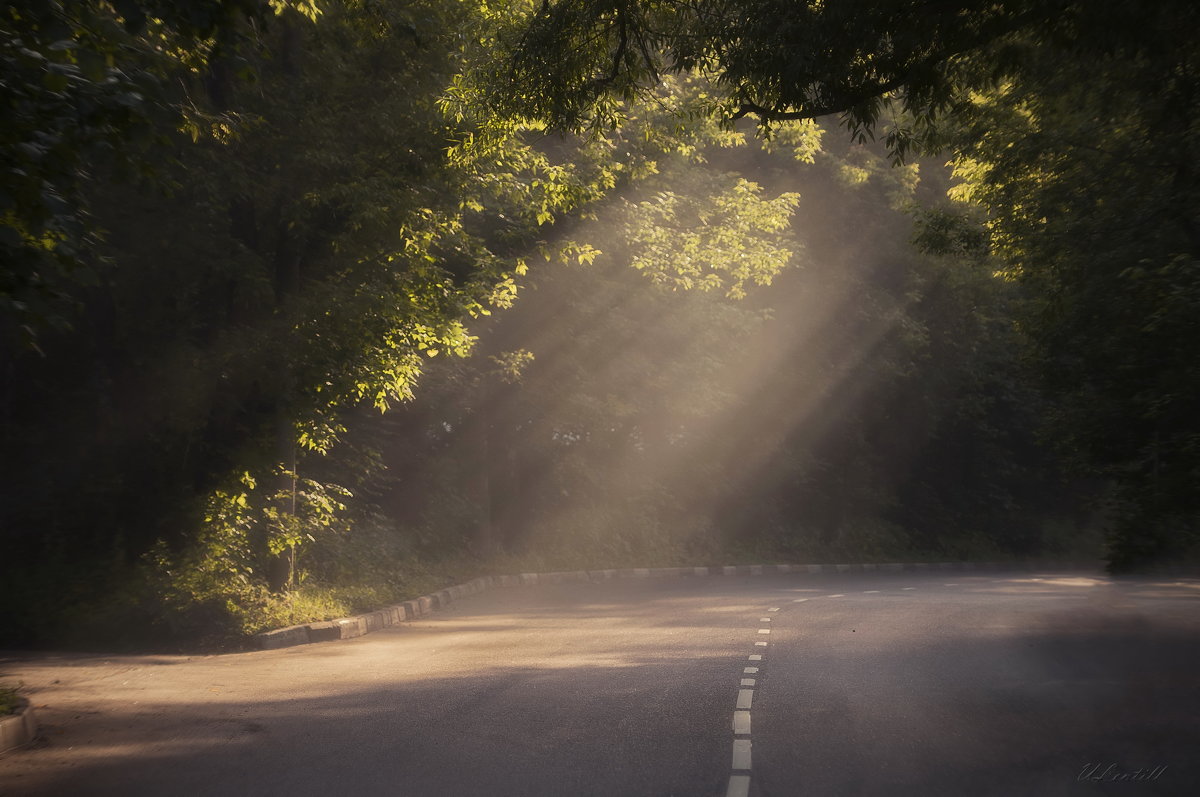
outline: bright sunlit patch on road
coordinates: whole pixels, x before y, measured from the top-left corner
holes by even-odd
[[[1110,584],[1106,579],[1086,577],[1060,577],[1050,578],[1034,577],[1032,578],[1019,578],[1011,579],[1010,583],[1022,584],[1027,583],[1045,585],[1077,587],[1092,587]]]
[[[749,611],[756,611],[760,610],[752,605],[738,604],[727,604],[696,609],[690,604],[683,607],[688,611],[698,611],[704,614],[735,614],[744,615]]]

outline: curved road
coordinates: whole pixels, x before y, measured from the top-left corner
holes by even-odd
[[[225,656],[0,656],[0,682],[23,681],[44,727],[43,743],[0,756],[0,794],[9,795],[629,795],[690,797],[848,795],[1188,795],[1200,793],[1200,581],[1182,578],[1115,582],[1090,574],[865,574],[682,578],[498,589],[461,600],[438,614],[354,640]]]

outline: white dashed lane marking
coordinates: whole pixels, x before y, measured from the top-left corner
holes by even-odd
[[[732,758],[732,769],[737,770],[748,770],[752,769],[751,742],[749,739],[737,739],[733,741]]]
[[[725,797],[749,797],[750,775],[745,773],[751,771],[751,726],[750,715],[757,678],[743,677],[739,683],[739,689],[732,724],[733,731],[735,738],[732,751],[732,768],[734,772],[730,778]],[[757,675],[760,668],[756,666],[744,666],[743,675]],[[747,660],[753,662],[761,662],[764,657],[760,654],[750,654]],[[757,629],[757,635],[769,635],[772,630],[768,627]],[[768,624],[772,622],[773,617],[765,616],[758,619],[761,624]],[[766,613],[779,613],[781,607],[768,607]],[[765,647],[769,644],[764,640],[755,642],[755,647]],[[794,601],[801,602],[808,599],[802,598]]]
[[[753,677],[742,677],[740,681],[736,709],[733,713],[732,729],[735,737],[732,747],[732,771],[725,797],[749,797],[751,761],[751,710],[757,679]],[[743,666],[743,675],[750,676],[757,675],[761,669],[756,666]],[[760,654],[749,654],[747,661],[762,662],[764,657]],[[770,627],[757,628],[757,635],[768,635],[772,632]],[[846,593],[835,593],[823,596],[827,598],[844,598]],[[863,590],[861,594],[881,594],[881,589]],[[771,624],[773,617],[759,617],[759,623]],[[809,601],[809,597],[793,598],[792,603],[801,603]],[[768,613],[778,613],[781,607],[770,607],[764,610]],[[756,647],[766,647],[769,643],[764,640],[754,642]],[[946,587],[960,586],[958,583],[944,583]],[[918,589],[910,586],[900,588],[906,591]]]

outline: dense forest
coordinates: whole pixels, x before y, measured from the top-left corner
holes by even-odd
[[[524,569],[776,562],[1103,557],[1116,573],[1195,559],[1200,551],[1200,55],[1190,33],[1200,14],[1190,3],[976,2],[713,0],[16,0],[0,14],[3,126],[0,130],[0,600],[7,643],[216,639],[382,605],[466,574]]]

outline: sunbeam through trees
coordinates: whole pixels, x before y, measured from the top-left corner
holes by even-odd
[[[229,640],[276,625],[333,617],[411,596],[448,579],[505,568],[591,568],[760,561],[1104,557],[1116,571],[1196,559],[1200,511],[1200,244],[1197,10],[1192,4],[861,0],[846,3],[472,0],[21,0],[0,13],[4,116],[0,130],[0,608],[13,642],[78,645],[101,636],[134,645]]]

